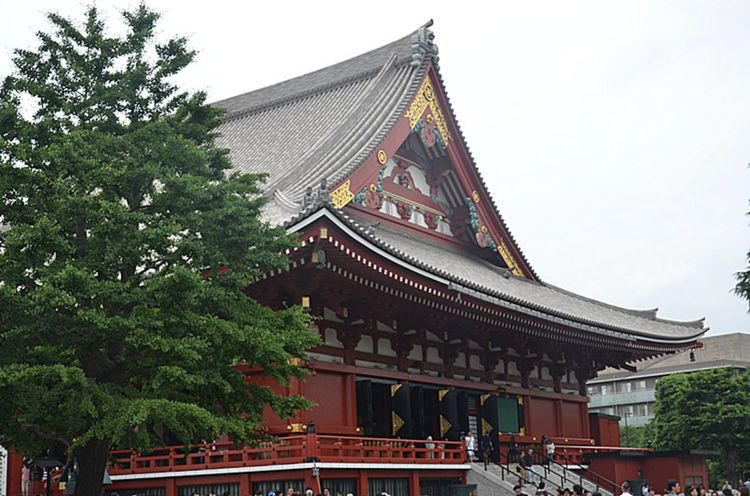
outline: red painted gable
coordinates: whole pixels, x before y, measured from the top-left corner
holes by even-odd
[[[431,66],[427,71],[418,91],[405,112],[379,146],[363,164],[331,191],[331,199],[337,208],[349,208],[362,214],[383,218],[404,228],[447,243],[459,244],[467,248],[477,249],[483,258],[493,257],[515,275],[539,280],[520,250],[496,208],[472,159],[449,105],[437,70]],[[414,185],[414,180],[406,170],[410,164],[418,165],[419,157],[415,149],[420,150],[430,163],[429,171],[424,172],[431,191],[429,195]],[[443,189],[452,199],[452,205],[443,205],[435,199],[439,189]],[[450,229],[445,227],[445,222],[450,222]]]

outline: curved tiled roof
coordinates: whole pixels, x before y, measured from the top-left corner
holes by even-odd
[[[702,320],[686,322],[679,322],[657,318],[656,312],[625,309],[576,294],[549,284],[510,275],[503,269],[470,254],[442,245],[432,245],[406,233],[380,226],[371,235],[393,252],[421,262],[424,267],[435,271],[453,280],[489,295],[558,317],[597,327],[610,329],[646,338],[662,338],[670,340],[695,339],[705,333]]]
[[[303,197],[308,188],[317,188],[322,179],[330,186],[342,180],[364,161],[402,115],[414,95],[431,59],[428,52],[415,38],[420,32],[411,35],[352,59],[282,83],[214,103],[227,110],[227,119],[220,129],[219,145],[228,148],[236,171],[243,173],[269,173],[265,188],[271,202],[265,212],[267,220],[276,224],[282,224],[301,211]]]
[[[300,77],[215,103],[227,111],[227,117],[220,129],[219,145],[229,149],[236,173],[269,173],[265,191],[270,200],[264,212],[265,219],[276,225],[289,225],[326,206],[327,188],[319,184],[336,185],[362,164],[404,114],[431,63],[437,68],[437,50],[432,44],[429,23],[412,34],[365,54]],[[696,339],[705,332],[703,321],[675,322],[657,318],[656,309],[634,310],[617,307],[575,294],[552,285],[511,276],[503,270],[468,254],[380,227],[376,233],[366,235],[380,246],[407,262],[488,295],[546,315],[587,326],[613,330],[649,340],[684,342]],[[312,203],[303,201],[308,189],[316,190]],[[356,222],[337,211],[337,217],[356,226]],[[473,161],[461,131],[456,124],[462,143]]]

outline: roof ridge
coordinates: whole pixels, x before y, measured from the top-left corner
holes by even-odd
[[[379,72],[381,69],[372,69],[367,71],[336,81],[308,89],[297,93],[259,104],[255,106],[233,112],[228,112],[224,117],[225,122],[230,122],[244,117],[253,114],[279,107],[292,102],[323,93],[366,79]],[[216,105],[221,102],[215,102],[210,105]],[[270,86],[262,89],[270,88]]]
[[[398,53],[398,63],[414,63],[415,55],[419,58],[426,49],[420,32],[427,28],[423,26],[404,36],[379,47],[313,71],[211,103],[211,105],[225,108],[229,118],[241,116],[298,99],[306,95],[313,94],[370,76],[379,71],[388,57],[393,53]],[[269,101],[269,96],[283,95]]]

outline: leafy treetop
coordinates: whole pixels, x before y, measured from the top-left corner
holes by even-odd
[[[221,111],[205,104],[205,94],[181,92],[171,80],[195,58],[184,37],[159,43],[154,39],[159,15],[143,5],[122,14],[126,30],[123,36],[111,36],[98,9],[89,7],[81,24],[50,13],[51,32],[38,32],[38,49],[15,51],[15,72],[5,79],[0,95],[0,267],[0,442],[30,455],[57,443],[74,450],[81,466],[81,479],[100,480],[107,449],[114,446],[140,448],[175,437],[185,441],[225,434],[244,441],[258,432],[262,409],[269,404],[283,417],[307,404],[299,397],[277,397],[267,387],[249,386],[236,364],[260,365],[268,375],[281,382],[304,372],[290,360],[318,341],[309,330],[310,320],[298,307],[273,312],[242,293],[262,271],[286,266],[284,251],[295,243],[284,231],[262,222],[261,175],[231,175],[228,153],[214,144]]]

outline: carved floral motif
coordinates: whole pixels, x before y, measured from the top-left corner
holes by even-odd
[[[430,109],[438,133],[444,145],[451,137],[443,112],[435,96],[434,86],[429,76],[426,76],[420,88],[405,115],[409,119],[411,129],[414,130],[418,123],[422,120],[422,126],[426,125],[422,118],[426,109]]]

